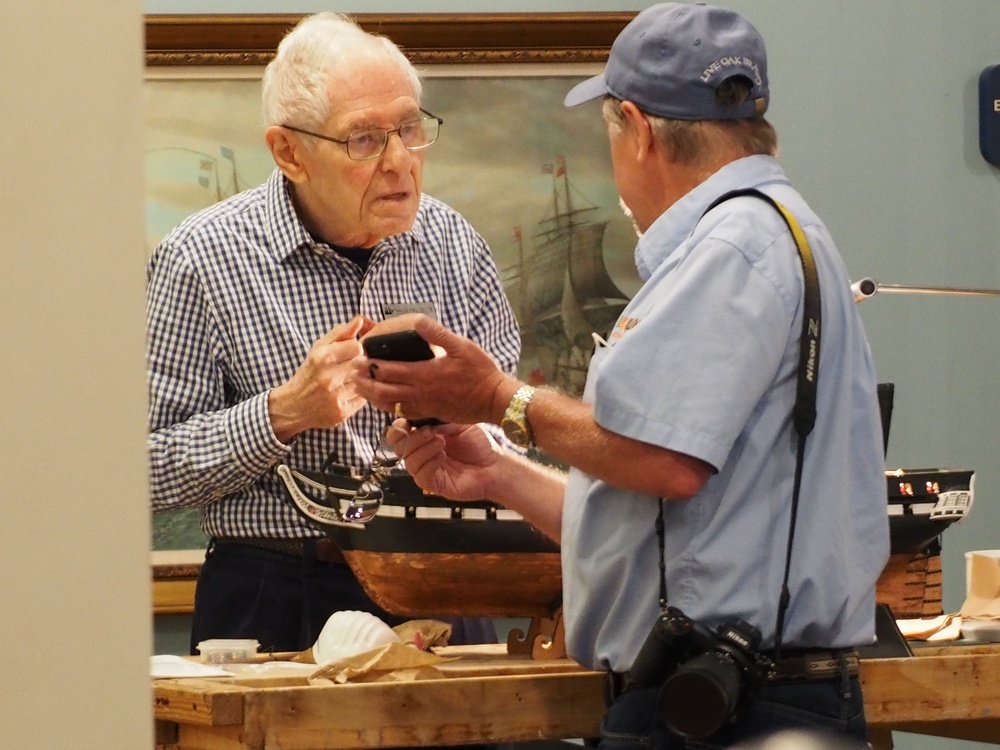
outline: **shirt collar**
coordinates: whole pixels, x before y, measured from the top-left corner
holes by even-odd
[[[648,279],[655,268],[663,262],[690,234],[712,202],[727,192],[738,189],[757,188],[773,183],[790,184],[774,156],[755,155],[737,160],[726,165],[685,195],[656,219],[638,241],[635,252],[635,263],[640,277],[644,280]]]
[[[282,261],[301,248],[312,249],[316,244],[295,212],[290,193],[287,179],[279,169],[275,168],[264,187],[265,192],[266,218],[271,251],[277,261]]]
[[[268,225],[272,252],[276,260],[280,262],[299,250],[312,251],[321,244],[316,241],[308,231],[296,212],[290,194],[289,181],[277,167],[272,173],[265,185],[266,203],[266,220]],[[391,248],[415,247],[423,241],[423,228],[418,218],[409,231],[385,239],[372,248],[373,255],[384,247]],[[425,196],[422,195],[418,217],[425,204]]]

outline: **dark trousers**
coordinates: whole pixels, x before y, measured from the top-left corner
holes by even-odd
[[[748,712],[737,722],[728,724],[707,739],[699,741],[686,740],[667,730],[657,707],[657,688],[639,688],[628,690],[617,697],[605,716],[598,747],[602,750],[719,750],[736,746],[755,749],[766,747],[767,738],[785,730],[802,732],[814,741],[810,747],[834,750],[856,750],[867,747],[867,725],[865,720],[860,685],[857,679],[845,677],[839,680],[778,683],[768,684],[761,689]]]
[[[216,638],[242,638],[257,639],[261,652],[302,651],[311,647],[331,614],[341,610],[358,610],[373,613],[392,627],[410,618],[390,615],[369,599],[347,564],[327,563],[233,543],[214,544],[209,545],[197,584],[191,638],[191,653],[196,654],[199,641]],[[497,637],[492,620],[480,618],[434,618],[449,622],[453,628],[451,643],[496,643]]]

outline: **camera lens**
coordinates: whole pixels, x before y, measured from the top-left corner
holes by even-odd
[[[739,701],[742,684],[741,668],[726,654],[715,650],[697,655],[683,664],[666,680],[659,693],[660,709],[667,725],[675,733],[688,738],[702,739],[716,732],[732,715]]]

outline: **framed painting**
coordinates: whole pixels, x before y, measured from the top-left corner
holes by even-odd
[[[573,84],[600,70],[613,40],[633,13],[544,13],[536,14],[391,14],[354,16],[364,28],[392,37],[416,64],[424,80],[422,105],[444,120],[441,137],[426,157],[423,190],[458,209],[488,241],[523,332],[522,378],[579,393],[596,333],[604,336],[639,283],[633,266],[634,230],[618,206],[599,103],[566,110],[561,101]],[[266,180],[275,166],[264,143],[259,107],[259,79],[279,40],[300,16],[170,16],[147,16],[146,137],[146,254],[178,222],[202,208]],[[153,550],[202,548],[205,541],[191,513],[157,514],[153,531]]]

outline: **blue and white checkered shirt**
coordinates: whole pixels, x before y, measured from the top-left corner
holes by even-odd
[[[365,467],[390,416],[367,405],[336,430],[307,430],[286,446],[275,437],[268,417],[268,391],[291,377],[317,338],[359,313],[378,321],[399,306],[432,304],[442,324],[478,342],[508,372],[514,373],[520,352],[519,329],[501,286],[489,246],[465,219],[449,207],[425,194],[411,231],[383,240],[374,249],[366,271],[311,237],[295,213],[282,174],[276,169],[267,182],[193,215],[167,235],[152,253],[147,270],[147,327],[149,383],[149,452],[152,507],[154,511],[198,506],[204,531],[213,536],[282,538],[321,537],[286,500],[273,468],[279,461],[305,470],[317,470],[332,451],[340,463]]]

